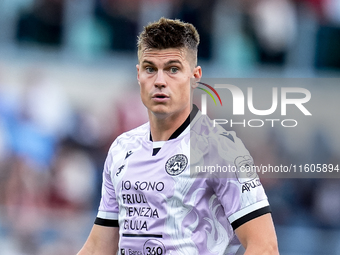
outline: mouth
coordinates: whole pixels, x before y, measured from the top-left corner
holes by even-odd
[[[159,98],[160,99],[169,98],[169,96],[163,93],[157,93],[153,95],[152,98]]]
[[[162,102],[168,100],[169,98],[170,97],[166,94],[162,93],[157,93],[153,95],[152,98],[154,100],[158,102]]]

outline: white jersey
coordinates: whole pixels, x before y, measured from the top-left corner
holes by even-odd
[[[227,132],[221,127],[213,127],[212,122],[207,116],[202,116],[195,105],[193,111],[195,116],[191,123],[189,117],[167,142],[153,142],[150,133],[150,127],[148,123],[123,134],[117,138],[110,148],[104,167],[103,177],[102,196],[97,217],[95,224],[107,226],[119,227],[119,254],[148,255],[225,255],[235,254],[240,244],[233,230],[246,222],[271,211],[266,196],[258,177],[240,178],[237,173],[229,172],[224,176],[217,175],[217,169],[228,166],[239,168],[241,165],[252,164],[252,159],[240,139],[236,137],[234,132]],[[216,167],[214,172],[207,173],[205,166],[208,162]],[[200,177],[201,172],[209,177],[205,178]]]

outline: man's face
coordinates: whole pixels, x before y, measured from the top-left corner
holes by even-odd
[[[182,114],[187,116],[190,112],[190,94],[191,90],[190,83],[190,79],[193,78],[199,79],[201,76],[201,68],[192,66],[195,64],[188,62],[187,50],[176,48],[171,48],[167,49],[147,49],[141,54],[139,66],[137,64],[138,79],[140,86],[141,98],[144,104],[148,109],[150,113],[154,114],[158,118],[165,118],[171,115],[180,115]]]

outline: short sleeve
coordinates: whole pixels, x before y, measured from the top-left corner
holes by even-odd
[[[109,153],[106,159],[104,166],[103,175],[102,174],[103,179],[102,184],[101,199],[96,220],[95,219],[95,224],[99,225],[108,226],[118,227],[118,217],[119,209],[114,186],[112,182],[111,174],[111,170],[113,163],[112,155],[109,150]]]
[[[230,178],[214,178],[214,189],[216,194],[224,208],[228,220],[234,230],[243,224],[257,217],[271,212],[268,200],[260,180],[256,173],[248,178],[244,178],[244,176],[239,174],[238,170],[247,165],[253,165],[253,158],[248,154],[235,157],[235,159],[232,165],[236,170]]]
[[[218,162],[222,165],[228,166],[229,171],[227,176],[222,174],[220,175],[216,175],[213,181],[214,190],[224,208],[228,220],[234,230],[243,224],[253,219],[271,211],[266,194],[259,178],[256,172],[249,172],[243,171],[254,166],[254,162],[251,156],[241,140],[236,136],[235,132],[230,132],[228,139],[220,140],[218,142],[218,147],[216,148],[218,156],[214,158],[214,162]]]

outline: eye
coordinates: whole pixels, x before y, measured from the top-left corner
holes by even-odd
[[[155,71],[156,70],[152,67],[149,66],[145,68],[146,72],[151,73]]]
[[[170,73],[174,74],[178,72],[179,69],[176,67],[171,67],[170,69]]]

